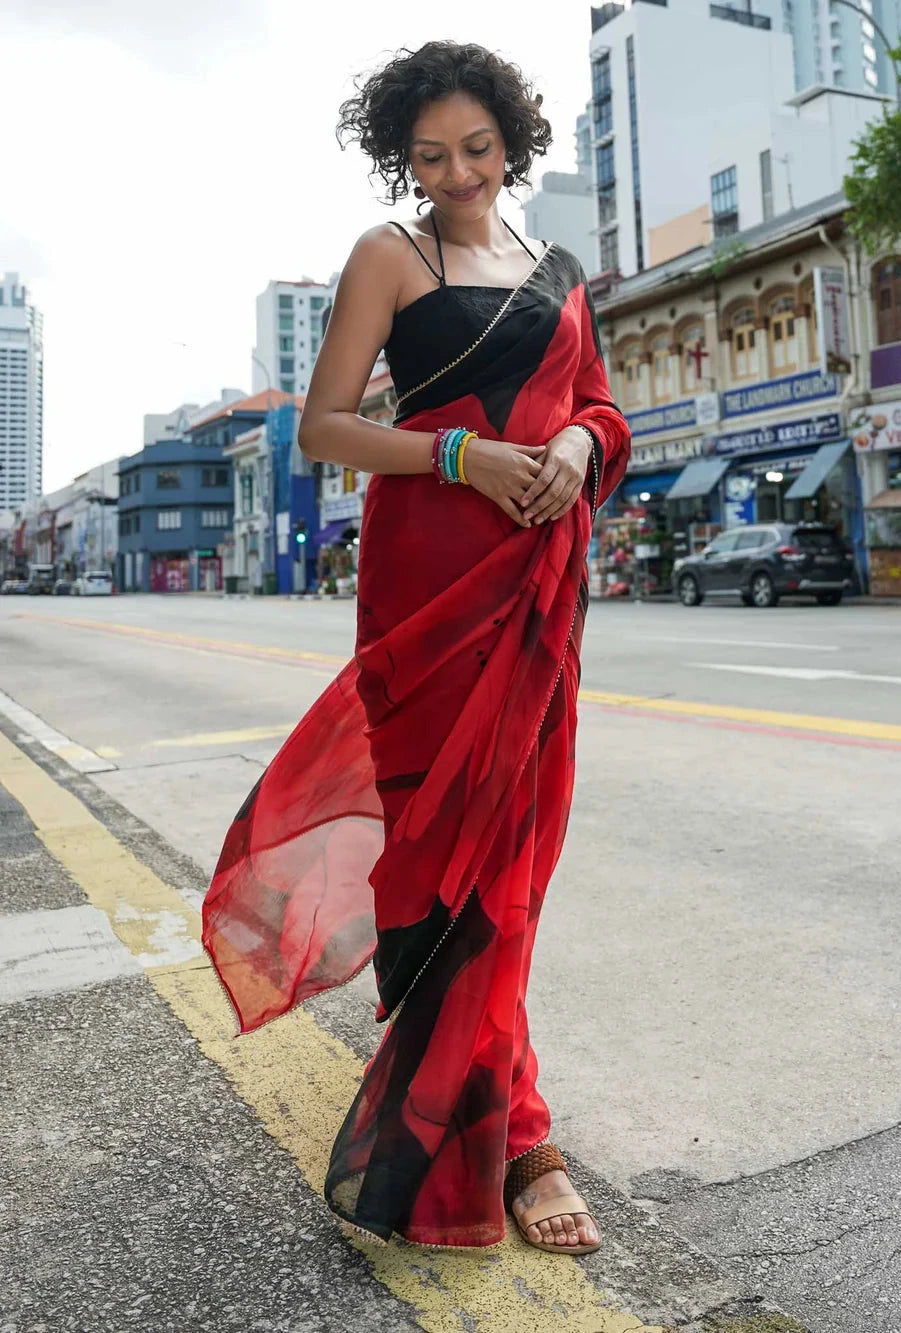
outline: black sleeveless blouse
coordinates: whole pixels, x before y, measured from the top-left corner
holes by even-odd
[[[399,223],[391,222],[411,243],[439,284],[396,313],[384,351],[397,393],[402,394],[420,382],[437,367],[444,365],[479,336],[514,288],[482,285],[455,285],[447,283],[440,237],[432,213],[431,220],[439,256],[440,272],[436,271],[427,257],[407,230]],[[508,224],[503,223],[534,260],[535,256]]]

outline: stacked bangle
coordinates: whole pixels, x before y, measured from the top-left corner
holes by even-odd
[[[464,452],[470,440],[479,438],[477,433],[461,427],[439,429],[435,437],[432,454],[432,469],[439,482],[451,484],[461,483],[468,485],[462,464]]]

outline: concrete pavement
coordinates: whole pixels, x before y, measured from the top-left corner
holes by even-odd
[[[897,1333],[900,1324],[897,1191],[887,1163],[897,1159],[899,1053],[897,771],[901,742],[901,615],[889,608],[702,608],[593,605],[585,638],[578,784],[569,839],[543,918],[530,996],[530,1018],[560,1141],[591,1171],[725,1261],[729,1270],[819,1331]],[[136,597],[106,603],[0,602],[0,689],[95,760],[94,783],[204,870],[216,856],[223,826],[288,728],[351,650],[354,604],[238,603]],[[348,992],[328,998],[331,1028],[357,1030]],[[189,900],[203,888],[196,870],[178,881]],[[576,1004],[560,977],[581,979]],[[372,1006],[364,984],[353,1002]]]

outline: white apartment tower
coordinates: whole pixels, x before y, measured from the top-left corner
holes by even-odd
[[[819,83],[796,90],[797,38],[786,30],[775,0],[736,0],[736,4],[696,0],[635,0],[626,5],[612,2],[591,9],[592,123],[600,271],[629,276],[736,231],[742,231],[841,190],[852,142],[888,100],[865,81],[865,91]]]
[[[43,361],[42,314],[27,300],[27,290],[20,282],[18,273],[6,273],[0,285],[0,511],[17,508],[37,498],[42,490]]]
[[[323,285],[305,277],[299,281],[271,281],[256,301],[256,345],[253,352],[252,383],[254,394],[270,387],[301,396],[308,390],[312,368],[318,353],[338,279],[336,274]]]
[[[894,71],[881,32],[890,43],[897,44],[901,23],[901,0],[852,0],[860,12],[831,0],[781,0],[781,27],[793,37],[795,82],[798,91],[817,84],[824,84],[853,91],[878,92],[894,96],[896,87]]]

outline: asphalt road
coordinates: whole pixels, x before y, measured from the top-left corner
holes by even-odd
[[[591,606],[584,642],[577,785],[567,844],[543,916],[530,991],[530,1023],[558,1139],[584,1169],[723,1264],[738,1284],[763,1294],[819,1333],[900,1333],[901,1321],[901,983],[899,977],[901,840],[901,608],[849,604],[836,608],[784,604],[773,610],[604,603]],[[74,764],[87,791],[154,831],[181,896],[196,905],[229,819],[284,736],[352,651],[354,603],[135,596],[110,599],[0,599],[0,721],[13,741]],[[28,1042],[37,1029],[69,1031],[86,993],[75,980],[29,1000],[11,984],[0,994]],[[372,1009],[367,979],[328,1001],[325,1021],[366,1058],[358,1031]],[[85,911],[66,893],[48,898],[49,870],[33,893],[12,886],[1,910],[27,918],[35,909]],[[629,1307],[644,1319],[676,1318],[650,1288]],[[115,967],[93,980],[137,996],[137,977]],[[116,1011],[124,1030],[140,1021],[136,999]],[[422,1327],[388,1311],[377,1327]],[[345,1327],[336,1323],[257,1324],[278,1329]],[[251,1150],[233,1134],[235,1159]],[[205,1077],[191,1066],[196,1095]],[[168,1051],[164,1021],[157,1046]]]

